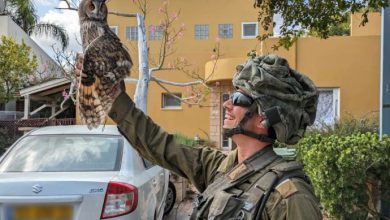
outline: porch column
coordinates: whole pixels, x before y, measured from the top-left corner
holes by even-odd
[[[52,102],[51,105],[51,116],[54,116],[56,113],[56,102]]]
[[[30,114],[30,95],[25,95],[24,98],[24,115],[23,119],[28,119]]]

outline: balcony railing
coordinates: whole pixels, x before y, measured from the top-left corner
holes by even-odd
[[[30,128],[41,127],[50,126],[69,125],[73,125],[77,124],[75,118],[55,119],[45,119],[39,118],[41,119],[30,119],[8,120],[0,120],[0,128],[2,129],[6,129],[7,135],[8,133],[9,138],[14,139],[15,139],[23,135],[23,131],[22,130],[26,131],[26,129],[20,129],[23,128]]]

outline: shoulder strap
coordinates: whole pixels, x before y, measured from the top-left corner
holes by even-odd
[[[225,174],[221,174],[216,177],[215,181],[206,188],[206,190],[195,199],[193,204],[194,210],[191,219],[195,219],[196,212],[202,212],[204,208],[209,205],[205,203],[210,203],[213,199],[216,192],[229,189],[247,180],[252,177],[252,174],[262,170],[266,171],[260,173],[264,174],[268,171],[267,167],[282,159],[273,151],[272,146],[267,149],[263,149],[266,150],[257,156],[255,154],[254,157],[237,165],[231,170]]]
[[[256,206],[256,213],[253,218],[256,220],[260,219],[270,195],[275,189],[275,187],[284,181],[291,178],[299,178],[309,183],[307,176],[303,173],[303,166],[299,162],[293,161],[289,162],[285,161],[271,168],[269,172],[262,178],[258,179],[255,187],[261,187],[263,191],[263,195],[256,195],[262,198],[258,202]],[[270,176],[268,178],[264,178],[268,176],[266,175]]]

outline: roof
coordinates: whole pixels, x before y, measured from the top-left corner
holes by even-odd
[[[53,126],[43,127],[32,131],[29,135],[51,135],[60,134],[58,135],[67,134],[82,134],[93,135],[97,134],[110,135],[120,135],[119,130],[118,132],[117,126],[113,125],[105,125],[103,130],[103,126],[101,126],[96,129],[89,130],[86,125],[72,125],[70,126]]]
[[[61,79],[56,79],[49,81],[33,86],[20,90],[20,95],[22,96],[34,94],[48,90],[62,86],[69,84],[69,86],[71,82],[69,79],[65,78],[59,78]]]

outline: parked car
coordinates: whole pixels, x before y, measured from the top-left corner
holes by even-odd
[[[0,159],[0,220],[39,220],[43,219],[58,220],[87,220],[110,219],[114,220],[131,219],[162,219],[165,207],[165,200],[168,191],[169,177],[168,171],[141,158],[128,142],[119,132],[115,126],[106,126],[90,131],[84,126],[61,126],[40,128],[25,135],[13,144]]]

